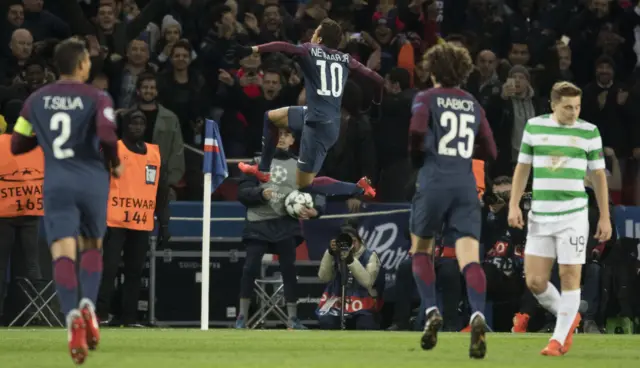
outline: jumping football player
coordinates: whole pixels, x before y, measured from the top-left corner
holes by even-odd
[[[533,185],[531,210],[529,216],[524,265],[527,285],[540,304],[556,316],[556,323],[553,335],[541,354],[548,356],[562,356],[568,352],[573,342],[573,334],[582,319],[578,312],[581,300],[581,275],[586,256],[587,239],[589,235],[588,198],[583,181],[589,169],[600,214],[595,237],[601,242],[609,241],[612,233],[605,163],[599,130],[595,125],[579,119],[582,91],[576,86],[568,82],[558,82],[553,87],[551,93],[552,114],[540,116],[530,119],[525,126],[517,165],[514,173],[508,220],[511,227],[523,228],[524,224],[519,204],[533,166]],[[549,280],[552,268],[556,259],[559,265],[561,294]]]
[[[300,57],[300,63],[304,76],[307,106],[291,106],[265,112],[263,132],[263,148],[260,162],[257,166],[244,163],[238,165],[241,171],[249,175],[255,175],[262,183],[269,180],[271,163],[275,152],[279,128],[288,128],[301,138],[296,180],[297,185],[301,190],[321,194],[347,196],[362,194],[369,197],[375,197],[375,191],[366,177],[359,180],[357,184],[337,181],[323,181],[323,184],[314,184],[313,180],[321,168],[328,151],[338,139],[341,121],[341,101],[350,70],[364,74],[381,86],[385,80],[375,72],[367,68],[349,55],[335,50],[341,42],[343,34],[339,24],[330,19],[326,19],[317,27],[310,42],[299,46],[284,42],[274,42],[257,46],[240,48],[241,57],[255,53],[284,52]]]
[[[460,269],[466,281],[468,298],[472,311],[470,321],[471,331],[470,358],[484,358],[486,351],[484,309],[485,305],[486,281],[483,269],[479,262],[479,241],[481,226],[481,215],[472,162],[476,138],[482,151],[479,158],[493,160],[496,156],[496,146],[483,109],[474,97],[460,88],[472,70],[473,64],[467,49],[448,44],[434,46],[424,55],[425,68],[430,71],[434,88],[419,93],[414,99],[410,129],[411,156],[415,164],[421,166],[412,203],[410,224],[412,248],[412,268],[421,299],[426,308],[426,321],[421,343],[422,348],[426,350],[434,348],[437,342],[437,333],[444,321],[436,305],[435,277],[433,261],[434,236],[443,229],[443,236],[455,241],[455,249]]]
[[[106,228],[106,210],[109,187],[109,173],[100,152],[100,145],[113,173],[117,178],[122,170],[118,160],[116,129],[112,100],[107,94],[85,83],[88,79],[91,66],[89,54],[83,42],[76,39],[68,39],[57,45],[54,54],[54,62],[60,74],[60,81],[41,88],[30,96],[25,102],[12,137],[12,153],[18,154],[27,152],[39,145],[43,148],[45,158],[44,199],[44,225],[53,260],[53,276],[62,311],[66,318],[71,356],[76,365],[83,363],[90,349],[95,349],[99,341],[99,331],[94,309],[101,278],[102,266],[101,244]],[[82,298],[78,304],[78,278],[76,274],[76,236],[80,252],[80,284]]]

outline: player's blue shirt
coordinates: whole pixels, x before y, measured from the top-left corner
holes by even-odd
[[[81,185],[91,185],[91,180],[95,179],[108,182],[109,175],[100,151],[100,140],[97,133],[101,123],[114,125],[114,114],[111,98],[105,93],[89,85],[73,82],[58,82],[43,87],[35,92],[26,100],[21,113],[22,123],[31,125],[39,144],[43,149],[45,161],[45,189],[53,185],[59,187]]]
[[[330,50],[320,45],[314,45],[307,43],[301,47],[305,48],[305,52],[300,58],[299,63],[304,75],[305,90],[307,106],[307,120],[322,122],[334,120],[339,120],[341,116],[341,102],[344,90],[349,75],[350,55],[339,52]]]
[[[483,109],[473,96],[458,88],[433,88],[416,94],[412,108],[412,117],[410,129],[411,143],[411,149],[424,152],[424,164],[420,171],[417,184],[418,189],[422,189],[427,185],[446,187],[469,187],[476,191],[476,182],[472,167],[476,137],[489,147],[490,154],[494,159],[496,150],[492,134]]]
[[[340,122],[341,114],[341,103],[345,86],[351,70],[364,74],[382,86],[384,81],[378,74],[367,68],[347,54],[331,49],[319,44],[306,43],[298,46],[284,42],[273,42],[258,46],[259,52],[284,52],[298,56],[300,65],[304,76],[307,108],[306,120],[314,122]]]

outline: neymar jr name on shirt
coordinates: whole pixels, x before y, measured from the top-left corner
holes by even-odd
[[[450,97],[436,97],[436,103],[438,107],[447,110],[452,110],[468,112],[474,112],[474,104],[472,100],[466,99],[462,99]]]
[[[334,53],[329,54],[324,52],[324,50],[320,47],[312,47],[310,50],[311,54],[315,57],[321,58],[326,60],[339,62],[343,63],[347,63],[349,62],[349,58],[348,54]]]

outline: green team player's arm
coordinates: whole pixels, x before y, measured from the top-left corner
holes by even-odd
[[[596,127],[587,152],[587,165],[590,172],[591,179],[593,184],[596,198],[600,213],[600,220],[604,220],[609,221],[610,217],[609,206],[609,191],[607,181],[607,176],[605,170],[605,164],[604,155],[601,138],[598,130]]]
[[[533,149],[531,136],[527,131],[528,123],[523,135],[520,151],[518,158],[518,162],[515,169],[512,180],[512,190],[509,204],[509,208],[519,208],[519,204],[527,184],[531,170],[533,159]]]

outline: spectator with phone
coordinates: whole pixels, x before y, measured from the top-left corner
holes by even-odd
[[[529,71],[525,66],[517,65],[510,69],[507,80],[501,87],[501,112],[500,121],[494,124],[494,135],[498,149],[498,156],[496,164],[493,170],[493,176],[504,175],[510,175],[515,166],[525,126],[528,120],[544,112],[542,105],[536,96],[530,82],[530,76]]]

